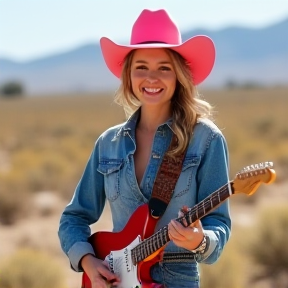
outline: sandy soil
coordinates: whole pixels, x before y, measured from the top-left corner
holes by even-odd
[[[67,203],[60,199],[55,193],[47,192],[40,192],[33,200],[33,206],[30,211],[34,211],[28,217],[20,220],[15,224],[11,226],[6,226],[0,225],[0,241],[1,245],[0,252],[0,261],[4,260],[10,256],[19,249],[24,248],[30,248],[46,252],[56,260],[62,268],[67,278],[67,287],[72,288],[80,287],[81,283],[81,273],[77,273],[71,270],[69,264],[68,259],[65,254],[61,250],[57,234],[59,219],[64,208]],[[109,216],[109,208],[105,207],[105,212],[100,222],[92,226],[92,230],[111,230],[111,222]]]
[[[46,251],[57,260],[63,269],[67,278],[67,287],[72,288],[80,287],[81,283],[81,274],[73,272],[70,268],[68,260],[62,251],[60,247],[57,235],[58,225],[60,215],[66,204],[64,201],[51,192],[42,192],[37,194],[33,200],[33,207],[30,208],[32,212],[29,217],[20,220],[13,226],[0,226],[0,241],[1,245],[0,252],[0,259],[2,260],[9,256],[18,249],[23,247]],[[248,204],[236,205],[237,195],[233,196],[233,201],[231,207],[232,218],[235,224],[240,225],[248,225],[255,214],[255,207],[263,207],[263,205],[271,205],[283,202],[283,198],[287,202],[288,190],[288,181],[285,182],[264,186],[260,189],[261,197],[257,197],[257,204]],[[92,227],[92,231],[107,230],[111,230],[111,221],[109,216],[109,209],[107,206],[103,216],[97,224]],[[238,197],[246,197],[244,195]]]

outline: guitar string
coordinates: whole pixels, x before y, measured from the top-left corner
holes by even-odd
[[[211,194],[211,195],[201,201],[195,206],[190,209],[185,215],[176,219],[179,222],[183,224],[182,220],[186,220],[188,226],[198,219],[202,217],[206,214],[206,210],[210,211],[222,202],[223,202],[233,194],[231,187],[232,180],[230,181]],[[132,255],[136,263],[143,260],[155,252],[162,247],[168,242],[170,241],[168,234],[168,225],[164,226],[151,236],[147,238],[131,250]],[[247,177],[255,175],[254,172],[264,173],[268,169],[258,169],[258,171],[245,171],[245,173],[235,174],[239,177],[242,176]],[[221,196],[225,196],[225,198],[221,200]],[[196,218],[193,222],[193,216],[196,216]],[[199,212],[201,212],[202,216],[199,216]],[[157,243],[158,247],[155,247],[155,243]],[[228,193],[227,195],[223,194],[224,192]],[[216,204],[214,203],[216,199]],[[158,242],[161,241],[161,243]]]
[[[161,229],[159,230],[153,235],[141,242],[138,246],[134,247],[132,252],[133,256],[137,259],[136,262],[143,260],[163,246],[169,241],[168,232],[168,226],[164,226],[165,229]],[[217,201],[219,201],[222,199],[218,197],[220,192],[226,191],[227,193],[227,188],[228,184],[226,184],[212,194],[211,195],[210,197],[206,198],[197,204],[197,207],[192,208],[186,215],[189,213],[189,215],[196,211],[197,211],[204,208],[204,211],[208,209],[205,208],[213,208],[221,202],[218,203],[214,206],[213,200],[215,200],[217,196]],[[150,251],[149,248],[151,249],[151,243],[155,243],[155,238],[158,240],[162,240],[160,244],[161,246],[158,245],[158,249]],[[175,219],[179,221],[179,222],[185,218],[185,216]],[[189,219],[191,219],[192,221],[192,219],[191,215]],[[227,197],[224,199],[223,200],[227,200]],[[164,230],[165,234],[162,234]],[[164,237],[166,239],[163,239],[163,235]],[[209,204],[209,206],[206,205]],[[212,199],[212,204],[211,202]],[[203,207],[200,206],[202,205]]]
[[[131,250],[131,254],[134,258],[136,262],[143,260],[166,244],[170,240],[168,234],[168,227],[167,225],[159,229],[156,233],[142,241],[142,242]],[[183,216],[175,219],[180,222],[184,220],[187,215],[195,214],[199,209],[204,210],[204,215],[207,208],[212,209],[230,196],[229,192],[226,198],[221,201],[220,193],[227,192],[227,188],[230,183],[228,183],[221,187],[213,193],[208,197],[204,199],[200,202],[187,213]],[[155,237],[159,246],[155,249],[151,249],[151,243],[155,244]],[[192,216],[190,216],[187,221],[189,225],[193,222],[192,220]],[[215,200],[217,200],[217,204],[214,205]],[[162,241],[160,244],[158,240]],[[196,216],[198,216],[198,212],[197,214]]]

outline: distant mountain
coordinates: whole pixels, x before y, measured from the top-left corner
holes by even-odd
[[[277,24],[261,29],[252,29],[236,27],[230,27],[219,31],[199,30],[190,31],[182,36],[184,40],[188,39],[189,35],[204,34],[212,38],[216,47],[216,62],[213,70],[206,84],[214,86],[223,85],[229,81],[234,81],[239,84],[243,83],[252,82],[258,83],[264,85],[288,85],[288,18]]]
[[[0,59],[0,84],[12,80],[16,80],[22,82],[25,86],[28,93],[33,94],[39,94],[81,92],[88,92],[112,89],[110,87],[115,87],[119,82],[116,78],[112,76],[109,70],[107,69],[102,56],[99,45],[89,44],[67,52],[23,63],[11,61],[6,59]]]
[[[213,71],[203,85],[210,87],[221,87],[229,82],[233,82],[237,84],[256,83],[263,85],[288,85],[288,18],[286,20],[262,29],[253,29],[238,27],[231,27],[217,31],[198,29],[185,32],[182,36],[184,41],[195,35],[204,34],[210,36],[213,40],[215,44],[217,57]],[[120,81],[113,76],[104,63],[99,44],[89,44],[77,48],[67,52],[27,62],[17,62],[7,59],[0,59],[0,84],[13,80],[21,81],[25,86],[28,93],[35,94],[85,92],[115,90]]]

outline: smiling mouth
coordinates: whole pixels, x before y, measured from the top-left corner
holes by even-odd
[[[146,87],[142,88],[142,91],[147,93],[150,94],[155,94],[163,91],[163,89],[161,88],[144,88]]]

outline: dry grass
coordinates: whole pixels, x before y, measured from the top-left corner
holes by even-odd
[[[112,95],[83,95],[35,97],[8,99],[0,99],[0,195],[5,195],[7,204],[0,200],[0,219],[4,206],[11,205],[12,209],[6,209],[5,215],[11,213],[10,226],[0,224],[0,241],[1,245],[0,258],[11,255],[17,250],[24,247],[48,252],[63,266],[67,276],[68,287],[79,287],[81,276],[70,271],[68,262],[60,249],[57,237],[58,222],[61,212],[68,201],[81,174],[97,137],[107,128],[125,120],[123,109],[113,104]],[[288,147],[287,104],[288,87],[268,89],[201,91],[204,98],[214,105],[216,122],[226,137],[230,151],[231,179],[238,170],[247,165],[264,161],[275,161],[277,176],[276,184],[263,187],[251,198],[236,196],[232,201],[232,215],[234,222],[234,231],[227,252],[237,258],[235,270],[242,271],[241,262],[248,263],[235,252],[239,244],[236,240],[240,234],[236,231],[243,226],[250,225],[259,208],[272,203],[273,198],[277,204],[287,197]],[[108,206],[102,219],[92,230],[111,230]],[[223,258],[224,266],[232,260],[224,254]],[[43,195],[53,197],[49,201]],[[220,262],[219,271],[223,270]],[[14,212],[21,211],[20,215]]]
[[[36,158],[60,158],[59,162],[63,162],[62,157],[74,163],[84,165],[96,138],[104,130],[110,126],[122,122],[125,118],[122,109],[113,103],[112,95],[72,95],[66,96],[19,98],[8,100],[0,98],[0,120],[2,124],[0,134],[0,150],[2,154],[8,152],[7,157],[18,166],[25,165],[28,157],[32,166],[39,165]],[[216,122],[223,132],[227,139],[230,151],[232,177],[241,168],[250,163],[270,160],[275,162],[283,168],[288,168],[288,152],[286,148],[288,143],[287,109],[288,99],[288,88],[267,89],[200,91],[204,96],[215,108],[215,118]],[[0,161],[0,169],[5,169],[4,164]]]
[[[238,169],[246,165],[265,161],[273,161],[280,170],[284,169],[288,173],[288,152],[287,148],[288,142],[288,128],[287,124],[288,118],[287,112],[288,98],[288,88],[262,89],[214,91],[208,91],[204,93],[205,98],[213,104],[217,112],[216,117],[216,122],[223,132],[227,139],[230,151],[231,167],[232,176]]]

